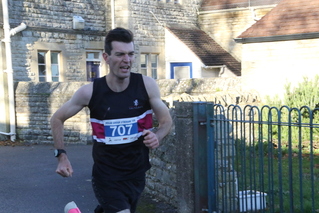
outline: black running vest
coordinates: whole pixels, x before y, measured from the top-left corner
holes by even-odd
[[[152,112],[147,92],[144,83],[143,78],[141,74],[131,73],[128,87],[123,92],[113,92],[108,86],[105,77],[95,79],[93,83],[93,91],[91,99],[88,106],[90,110],[90,118],[93,134],[93,149],[92,154],[94,162],[92,174],[94,178],[102,181],[107,180],[118,180],[139,179],[144,177],[146,171],[150,168],[149,157],[149,150],[144,144],[141,134],[143,130],[152,128]]]

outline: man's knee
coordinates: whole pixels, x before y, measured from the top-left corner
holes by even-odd
[[[130,210],[128,209],[123,210],[116,213],[130,213]]]

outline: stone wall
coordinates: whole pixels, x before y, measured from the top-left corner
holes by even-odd
[[[243,105],[248,104],[252,104],[256,103],[260,101],[259,95],[256,91],[252,90],[242,90],[242,77],[237,77],[221,78],[215,77],[217,78],[203,78],[183,79],[179,80],[173,79],[162,79],[158,80],[158,82],[163,99],[168,102],[170,106],[173,106],[173,101],[181,101],[185,102],[200,101],[212,102],[226,106],[233,104]]]
[[[34,143],[52,143],[51,133],[48,125],[49,119],[54,112],[65,102],[69,99],[78,88],[89,82],[45,82],[41,83],[31,82],[18,82],[15,89],[16,109],[18,139]],[[189,79],[178,80],[170,79],[163,79],[157,81],[161,91],[162,99],[168,103],[169,107],[173,107],[173,102],[176,101],[190,102],[195,101],[208,101],[218,103],[226,106],[232,104],[244,104],[248,103],[252,104],[258,102],[258,94],[248,91],[241,90],[241,77],[235,78],[221,78]],[[66,130],[65,135],[67,143],[87,143],[87,139],[91,133],[89,122],[87,115],[87,110],[83,110],[66,122]]]
[[[199,6],[200,2],[199,0],[183,0],[182,3],[175,4],[172,2],[166,3],[166,1],[133,0],[135,1],[131,1],[130,8],[130,12],[132,19],[130,23],[130,28],[134,29],[137,40],[141,40],[140,45],[143,46],[164,46],[165,32],[163,26],[173,24],[186,25],[195,25],[197,22],[197,15],[196,10]],[[144,39],[149,38],[151,39]]]
[[[85,84],[85,82],[61,83],[52,83],[47,82],[43,83],[23,82],[19,82],[16,86],[15,92],[17,133],[17,139],[27,143],[51,144],[53,143],[49,121],[51,116],[60,106],[68,100],[79,87]],[[89,143],[91,136],[90,125],[89,123],[88,110],[84,109],[65,122],[65,126],[64,139],[66,143],[83,144]]]
[[[178,199],[177,188],[177,175],[178,171],[177,164],[177,159],[176,150],[178,146],[177,141],[175,135],[175,125],[169,135],[165,137],[162,141],[160,146],[156,149],[150,151],[150,160],[152,167],[147,174],[147,181],[145,191],[148,194],[154,199],[163,202],[167,203],[177,208],[178,202],[177,197]],[[175,121],[175,112],[171,109],[170,111],[173,118]]]

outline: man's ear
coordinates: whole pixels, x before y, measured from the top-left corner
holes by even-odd
[[[102,55],[105,61],[108,63],[108,61],[109,55],[107,53],[103,53]]]

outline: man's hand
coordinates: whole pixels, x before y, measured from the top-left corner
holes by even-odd
[[[159,141],[156,135],[156,134],[149,130],[144,130],[142,135],[144,136],[144,141],[143,141],[145,145],[146,146],[151,149],[154,149],[158,147],[159,145]]]
[[[58,165],[56,171],[56,173],[60,174],[63,177],[71,177],[73,173],[73,170],[71,165],[70,162],[65,154],[61,154],[58,159],[59,160]]]

